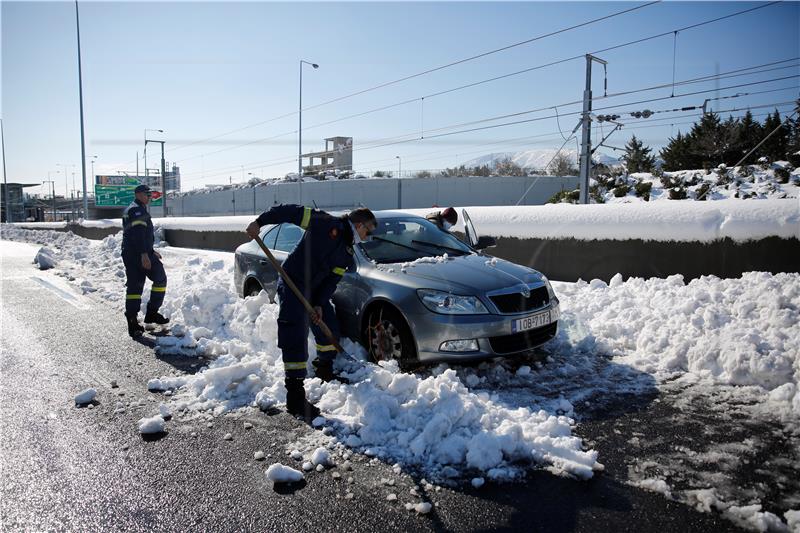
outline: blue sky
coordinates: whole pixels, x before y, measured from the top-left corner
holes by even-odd
[[[321,64],[319,70],[304,69],[303,98],[304,108],[470,56],[639,5],[627,2],[396,3],[380,2],[272,3],[264,2],[80,2],[87,157],[96,154],[95,174],[136,170],[137,149],[141,159],[144,129],[162,129],[167,150],[166,159],[180,165],[185,189],[252,177],[277,177],[297,169],[298,64],[301,58]],[[560,146],[559,126],[554,118],[437,138],[378,147],[381,139],[418,137],[439,128],[532,109],[557,106],[565,134],[575,125],[580,105],[565,105],[582,97],[586,64],[580,59],[439,96],[419,99],[432,93],[680,28],[763,4],[747,2],[662,2],[633,12],[303,112],[303,151],[321,149],[325,137],[340,135],[354,137],[354,166],[362,170],[396,170],[399,155],[404,171],[445,168],[488,153]],[[74,2],[2,2],[2,101],[8,180],[35,184],[53,175],[58,193],[72,187],[72,171],[80,188],[80,142]],[[677,81],[800,57],[800,8],[797,2],[786,2],[677,34],[675,76]],[[709,90],[706,94],[627,106],[622,104],[671,95],[672,87],[597,101],[594,106],[621,105],[616,111],[669,109],[701,103],[710,96],[788,88],[784,90],[711,103],[718,110],[791,101],[799,95],[800,77],[714,92],[731,85],[800,75],[797,60],[780,70],[678,87],[675,93]],[[672,82],[674,37],[667,36],[600,54],[608,63],[608,91],[612,93]],[[621,147],[634,133],[656,148],[695,117],[686,116],[646,123],[633,121],[608,142]],[[323,126],[316,125],[405,100],[412,103]],[[594,95],[603,94],[603,68],[595,68]],[[157,145],[149,145],[149,168],[157,167]],[[552,116],[553,109],[517,117],[523,119]],[[755,109],[756,116],[772,109]]]

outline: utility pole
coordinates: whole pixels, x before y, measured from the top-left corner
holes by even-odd
[[[3,173],[5,188],[6,221],[8,223],[12,222],[11,210],[9,200],[9,191],[7,179],[5,156],[4,134],[3,125],[3,121],[0,117],[0,143],[2,144],[3,160],[2,158],[3,166]]]
[[[232,186],[232,176],[229,176],[229,184],[231,188],[232,195],[232,199],[233,215],[234,217],[236,215],[235,198],[235,190]]]
[[[86,166],[84,126],[83,98],[82,95],[82,70],[81,65],[79,21],[78,0],[75,0],[77,39],[78,65],[79,85],[80,119],[81,141],[82,182],[83,184],[83,201],[84,217],[88,216],[88,200],[86,186]]]
[[[162,206],[164,217],[168,217],[167,200],[167,186],[165,165],[164,146],[164,141],[160,141],[161,145],[161,179],[162,189],[163,195]]]
[[[144,140],[144,144],[145,178],[147,178],[147,173],[146,156],[147,144],[150,142],[161,143],[161,177],[160,179],[162,191],[162,208],[165,218],[167,215],[167,195],[165,173],[165,166],[164,147],[165,141],[153,140],[147,139],[147,131],[156,131],[163,134],[163,129],[145,129],[144,132],[145,137]],[[145,179],[145,183],[149,180]]]
[[[608,62],[586,53],[586,84],[583,99],[582,128],[582,143],[580,159],[580,188],[579,203],[584,204],[589,204],[589,179],[591,172],[591,124],[592,96],[592,86],[591,82],[592,72],[592,62],[595,61],[605,66]]]

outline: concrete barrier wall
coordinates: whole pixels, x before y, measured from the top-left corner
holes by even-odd
[[[634,240],[600,240],[586,241],[571,239],[523,239],[502,237],[497,239],[497,246],[486,250],[489,254],[540,270],[551,279],[565,281],[600,279],[608,281],[618,272],[626,279],[632,276],[646,278],[682,274],[686,281],[705,275],[713,275],[723,278],[735,278],[748,271],[787,272],[800,272],[800,240],[774,237],[740,243],[727,239],[707,243],[693,242],[665,242]]]
[[[542,205],[556,193],[562,190],[572,190],[578,187],[578,177],[562,177],[540,176],[536,177],[451,177],[396,179],[368,179],[309,182],[302,183],[302,201],[300,201],[300,186],[296,183],[278,183],[243,189],[236,189],[180,196],[170,201],[170,214],[176,216],[208,216],[257,214],[274,205],[285,203],[300,203],[304,205],[313,205],[326,210],[350,209],[363,205],[375,210],[402,208],[426,208],[436,205],[514,205],[519,201],[521,205]]]
[[[647,278],[682,274],[686,281],[705,275],[714,275],[724,278],[735,278],[748,271],[787,272],[800,272],[800,240],[772,237],[741,243],[726,239],[709,243],[691,242],[661,242],[637,240],[602,240],[586,241],[571,239],[525,239],[502,237],[497,239],[497,246],[486,250],[488,254],[539,270],[553,280],[568,281],[599,279],[608,281],[619,272],[626,279],[631,276]],[[185,230],[164,230],[164,238],[171,246],[226,251],[232,252],[249,238],[243,233],[227,231],[202,232]],[[72,225],[57,231],[71,231],[86,238],[101,239],[120,230],[116,228],[88,228]],[[27,228],[37,229],[34,225]]]

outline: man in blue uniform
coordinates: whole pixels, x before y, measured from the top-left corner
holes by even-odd
[[[166,324],[169,320],[157,312],[164,301],[167,280],[160,254],[153,249],[154,235],[152,220],[147,209],[151,196],[151,191],[147,185],[138,185],[134,191],[135,199],[123,212],[123,230],[122,257],[126,272],[127,282],[125,309],[129,336],[134,337],[141,335],[144,329],[138,321],[138,317],[145,280],[148,277],[152,282],[151,294],[144,319],[144,323]]]
[[[284,262],[283,269],[316,311],[313,317],[308,316],[304,307],[282,280],[278,281],[277,292],[280,304],[278,320],[278,345],[282,351],[287,392],[287,411],[310,420],[319,415],[319,410],[306,401],[303,381],[306,376],[307,344],[309,321],[316,341],[317,357],[313,363],[317,377],[329,382],[334,378],[333,361],[336,356],[335,348],[316,325],[323,319],[337,340],[339,336],[338,324],[330,299],[343,275],[353,264],[353,244],[366,240],[376,226],[375,216],[368,208],[360,208],[338,218],[319,210],[297,205],[279,205],[263,213],[247,227],[246,232],[253,238],[258,235],[261,227],[267,224],[292,223],[305,230],[303,237]]]

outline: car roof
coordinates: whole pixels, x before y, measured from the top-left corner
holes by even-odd
[[[395,218],[418,219],[425,218],[418,215],[399,210],[376,210],[372,212],[378,220]],[[335,211],[328,211],[329,214],[336,217],[345,215],[349,213],[349,211],[342,211],[339,210]]]

